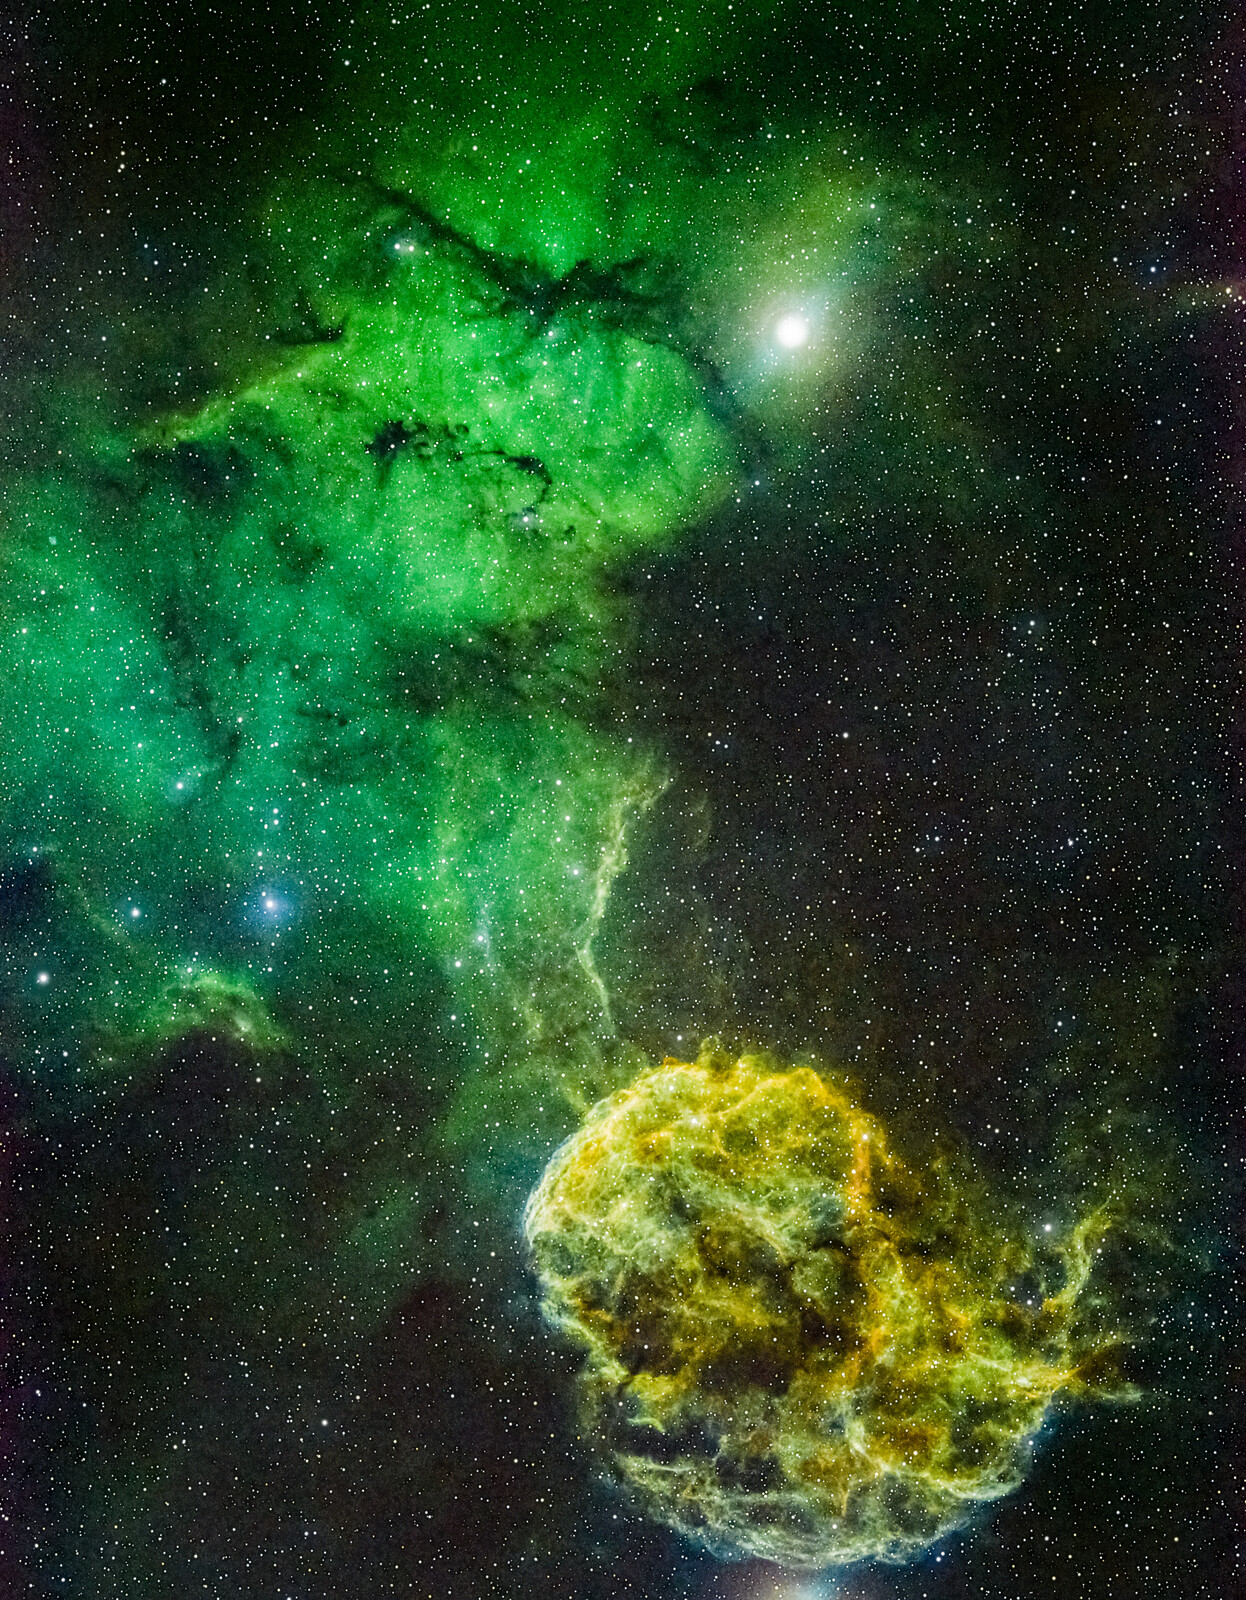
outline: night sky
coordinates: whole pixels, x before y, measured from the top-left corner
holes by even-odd
[[[853,8],[688,0],[227,5],[9,6],[0,43],[0,1593],[62,1600],[1032,1600],[1246,1595],[1240,1224],[1246,857],[1241,788],[1242,32],[1229,7],[860,0]]]

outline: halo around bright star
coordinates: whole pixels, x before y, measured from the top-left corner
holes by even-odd
[[[793,349],[804,343],[808,337],[809,325],[804,317],[794,313],[783,316],[776,325],[775,335],[779,343],[786,348]]]

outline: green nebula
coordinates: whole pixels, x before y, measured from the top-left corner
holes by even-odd
[[[593,1108],[581,1129],[554,1156],[527,1209],[526,1232],[543,1285],[547,1314],[587,1351],[580,1387],[589,1429],[655,1514],[716,1550],[814,1568],[875,1558],[904,1560],[1022,1482],[1031,1443],[1057,1394],[1130,1395],[1114,1364],[1124,1337],[1087,1287],[1110,1220],[1102,1207],[1079,1218],[1064,1237],[1027,1238],[971,1174],[942,1157],[916,1172],[891,1151],[884,1128],[839,1085],[813,1071],[710,1050],[692,1064],[670,1059]]]
[[[442,965],[449,984],[486,995],[527,985],[534,962],[581,972],[590,1011],[599,998],[585,954],[619,851],[619,808],[645,804],[661,785],[648,754],[604,725],[592,704],[626,627],[602,577],[726,496],[735,449],[694,368],[653,330],[655,295],[607,262],[579,274],[488,250],[388,184],[344,178],[273,199],[272,216],[299,214],[290,309],[273,301],[273,357],[247,382],[195,409],[93,441],[90,463],[38,473],[9,488],[3,717],[27,732],[4,755],[5,822],[85,949],[75,980],[29,996],[28,1027],[40,1035],[57,1007],[77,1040],[138,1025],[159,992],[207,966],[247,979],[297,1028],[330,944],[308,930],[349,901],[365,924]],[[51,1075],[88,1070],[77,1049]],[[323,239],[335,245],[331,271],[318,261]]]
[[[875,201],[889,180],[858,138],[836,127],[772,161],[773,186],[758,186],[756,163],[732,158],[708,171],[693,147],[720,134],[727,114],[711,84],[696,97],[688,143],[670,127],[669,96],[722,55],[706,34],[589,102],[558,74],[538,126],[519,97],[475,134],[471,98],[411,102],[382,83],[356,90],[349,117],[321,124],[250,210],[232,281],[236,327],[197,398],[151,394],[142,341],[119,353],[111,415],[67,390],[55,448],[31,454],[6,481],[0,718],[23,733],[0,752],[0,818],[33,915],[14,930],[10,1019],[18,1070],[54,1101],[128,1082],[161,1014],[175,1038],[184,1014],[165,997],[200,982],[248,986],[290,1050],[319,1061],[326,1038],[345,1037],[337,988],[380,970],[357,1048],[378,1062],[439,983],[467,1054],[531,1056],[545,1077],[580,1073],[573,1100],[596,1090],[580,1061],[623,1049],[593,950],[633,825],[669,784],[669,764],[632,726],[621,670],[641,624],[612,579],[675,546],[682,530],[737,502],[748,472],[787,449],[810,395],[855,359],[878,287],[906,269],[880,263]],[[777,310],[834,280],[833,331],[776,373],[770,335]],[[443,1061],[403,1069],[446,1086],[469,1076],[452,1043]],[[370,92],[387,139],[358,144]],[[896,238],[909,203],[894,195]]]
[[[413,20],[365,3],[319,67],[320,101],[203,198],[151,205],[80,304],[61,281],[45,298],[76,338],[11,377],[0,464],[0,1064],[19,1110],[23,1166],[15,1238],[33,1279],[22,1339],[69,1397],[48,1469],[45,1579],[96,1597],[195,1593],[205,1505],[221,1583],[267,1595],[250,1546],[304,1552],[304,1523],[337,1521],[335,1577],[281,1575],[280,1592],[398,1592],[420,1539],[442,1561],[453,1500],[486,1528],[445,1592],[537,1592],[529,1520],[559,1546],[559,1485],[589,1482],[588,1437],[640,1507],[714,1551],[806,1566],[913,1556],[1022,1481],[1036,1434],[1068,1398],[1123,1399],[1148,1269],[1180,1163],[1157,1105],[1205,930],[1177,879],[1205,825],[1188,800],[1149,812],[1099,758],[1108,742],[1183,780],[1184,665],[1138,714],[1118,706],[1208,611],[1192,581],[1186,621],[1105,623],[1087,599],[1120,548],[1165,548],[1154,483],[1083,499],[1020,456],[1021,436],[1058,464],[1100,400],[1070,352],[1144,340],[1107,246],[1082,260],[1083,213],[1046,202],[1134,155],[1126,125],[1083,106],[1090,174],[1047,171],[1044,138],[991,151],[940,105],[891,15],[867,25],[900,62],[887,91],[859,71],[861,18],[832,47],[806,14],[772,4],[588,8],[559,0],[533,14],[452,5]],[[344,1422],[332,1466],[290,1452],[310,1406]],[[521,1366],[534,1388],[512,1452],[508,1381]],[[392,1485],[391,1538],[375,1540],[363,1499]],[[377,1371],[409,1361],[435,1403],[418,1402]],[[578,1386],[536,1308],[584,1358]],[[123,208],[110,189],[97,220],[113,248]],[[735,1052],[675,1060],[712,1035]],[[783,1062],[851,1061],[849,1078]]]

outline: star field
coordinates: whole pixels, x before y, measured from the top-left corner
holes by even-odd
[[[1220,1600],[1242,1587],[1236,1222],[1242,1194],[1239,478],[1242,281],[1232,24],[1213,7],[944,6],[339,4],[257,10],[205,0],[175,10],[104,2],[89,14],[29,4],[0,22],[0,1193],[1,1589],[26,1596],[679,1600],[1138,1600],[1156,1593]]]

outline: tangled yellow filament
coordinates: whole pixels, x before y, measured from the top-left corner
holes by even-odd
[[[705,1052],[695,1064],[669,1059],[600,1103],[554,1157],[528,1205],[525,1224],[549,1315],[585,1348],[582,1393],[587,1424],[653,1513],[724,1554],[751,1554],[810,1568],[873,1557],[903,1559],[964,1520],[972,1506],[1004,1495],[1021,1481],[1033,1437],[1059,1391],[1121,1395],[1110,1361],[1120,1336],[1080,1304],[1107,1222],[1096,1212],[1052,1244],[1001,1225],[981,1184],[942,1157],[915,1171],[890,1151],[884,1129],[845,1089],[812,1070]]]

